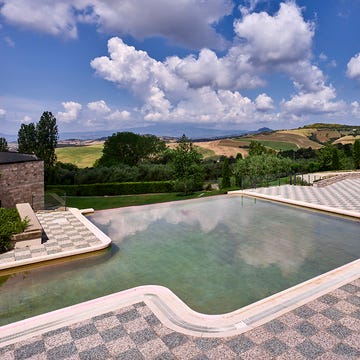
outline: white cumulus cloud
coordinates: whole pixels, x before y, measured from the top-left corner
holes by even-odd
[[[54,35],[62,35],[66,37],[75,38],[77,35],[76,19],[74,13],[74,9],[70,1],[62,1],[40,0],[35,1],[19,0],[4,0],[0,12],[8,22],[19,26]]]
[[[226,42],[215,30],[213,25],[232,12],[234,6],[231,0],[209,0],[205,1],[191,0],[179,0],[175,1],[163,0],[109,0],[105,1],[97,0],[38,0],[34,1],[22,0],[3,0],[0,12],[9,22],[22,27],[35,30],[54,35],[61,35],[72,38],[77,37],[79,23],[88,23],[96,25],[100,31],[113,34],[128,35],[142,39],[148,37],[161,36],[189,47],[197,49],[206,46],[216,48],[222,48]]]
[[[5,110],[1,108],[0,109],[0,115],[1,117],[5,115],[6,114],[6,110]]]
[[[91,102],[87,104],[88,109],[95,112],[99,114],[105,114],[111,111],[104,100],[98,100],[100,101]]]
[[[358,101],[355,101],[351,103],[351,114],[356,117],[360,118],[360,105]]]
[[[316,92],[302,93],[295,95],[288,101],[283,101],[282,104],[283,109],[287,112],[299,116],[309,114],[331,114],[340,113],[345,111],[346,104],[342,101],[336,101],[336,94],[335,89],[331,86],[324,86],[322,90]]]
[[[346,73],[349,78],[357,80],[360,80],[360,52],[350,59],[350,60],[347,65],[347,71]]]
[[[65,123],[68,123],[73,121],[77,119],[80,111],[81,111],[82,107],[82,105],[78,103],[73,101],[68,101],[70,102],[62,102],[62,106],[63,106],[65,111],[63,112],[58,112],[57,117],[58,115],[59,120]]]
[[[30,116],[26,115],[25,115],[22,120],[22,123],[29,123],[33,120],[32,119]]]
[[[125,110],[121,111],[119,110],[117,110],[106,116],[106,119],[113,121],[119,121],[126,120],[130,119],[131,115],[131,113],[130,112]]]
[[[127,45],[120,37],[113,37],[108,42],[108,55],[92,59],[91,65],[98,76],[128,90],[142,103],[137,112],[147,121],[201,122],[214,123],[244,123],[273,121],[293,115],[298,116],[309,114],[334,114],[344,112],[345,103],[336,100],[336,91],[331,84],[327,84],[326,77],[318,66],[312,63],[312,49],[314,33],[314,24],[304,20],[301,8],[293,1],[281,3],[278,11],[273,16],[265,12],[252,13],[249,9],[256,7],[257,1],[250,2],[248,10],[241,18],[234,22],[235,38],[228,50],[220,55],[209,48],[203,48],[196,54],[191,54],[182,58],[178,56],[171,56],[162,61],[154,59],[146,52]],[[286,75],[294,86],[295,94],[281,102],[282,113],[276,112],[278,107],[272,98],[263,91],[253,100],[241,94],[243,89],[256,89],[266,86],[267,76],[275,73]],[[325,55],[320,56],[325,60]]]
[[[251,57],[251,61],[257,64],[292,62],[309,56],[314,33],[313,24],[305,21],[302,16],[300,8],[293,2],[281,3],[278,13],[272,16],[265,12],[249,14],[242,19],[235,22],[234,29],[238,37],[243,40],[245,48]]]
[[[259,95],[258,96],[255,100],[255,102],[257,110],[266,112],[271,110],[274,109],[273,100],[271,97],[264,93],[263,93]]]

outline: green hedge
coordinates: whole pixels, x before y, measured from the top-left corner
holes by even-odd
[[[168,193],[174,191],[174,183],[171,181],[161,181],[159,182],[135,182],[113,183],[84,184],[78,185],[48,185],[46,190],[52,192],[62,195],[65,193],[69,196],[83,196],[128,195],[136,194],[157,193]]]
[[[28,223],[27,221],[21,221],[19,214],[15,208],[10,209],[0,208],[0,253],[5,252],[11,249],[12,244],[11,243],[11,237],[13,234],[20,233],[25,229]]]

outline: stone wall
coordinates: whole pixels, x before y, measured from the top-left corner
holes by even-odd
[[[2,207],[15,207],[16,203],[25,203],[27,202],[31,204],[34,210],[39,210],[44,208],[44,168],[43,161],[31,161],[27,162],[12,163],[4,164],[0,164],[0,199]]]

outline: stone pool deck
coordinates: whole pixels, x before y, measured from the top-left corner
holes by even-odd
[[[199,359],[360,359],[360,264],[357,260],[349,265],[301,285],[291,291],[285,291],[279,297],[275,296],[226,315],[208,316],[193,312],[189,309],[167,289],[154,286],[146,286],[129,290],[0,327],[0,359]],[[285,186],[263,189],[251,189],[247,195],[274,198],[278,201],[285,201],[303,206],[309,205],[352,215],[360,218],[360,183],[358,179],[348,179],[323,188],[316,188],[296,186]],[[56,230],[58,236],[68,230],[64,227]],[[76,235],[72,232],[69,239]]]
[[[345,179],[324,187],[286,185],[280,186],[274,186],[266,188],[251,189],[232,191],[228,194],[237,195],[243,195],[261,198],[315,209],[360,218],[360,177]]]
[[[111,239],[109,238],[83,216],[78,209],[70,208],[66,211],[51,211],[37,212],[36,215],[44,231],[45,242],[41,244],[12,250],[0,255],[0,270],[32,264],[66,257],[78,255],[103,249],[110,245]]]

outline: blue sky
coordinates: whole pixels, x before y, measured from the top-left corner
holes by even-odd
[[[37,122],[43,111],[51,111],[56,117],[60,132],[72,132],[110,130],[120,131],[143,126],[175,127],[188,134],[194,127],[218,129],[255,129],[266,126],[274,129],[293,128],[316,122],[339,123],[360,125],[360,0],[298,0],[294,1],[246,0],[241,1],[221,0],[106,0],[0,0],[0,133],[16,134],[22,123]]]

